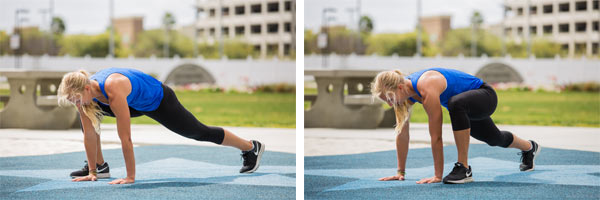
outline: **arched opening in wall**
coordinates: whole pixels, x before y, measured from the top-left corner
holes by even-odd
[[[481,78],[484,82],[492,84],[497,83],[505,83],[510,82],[521,83],[524,81],[521,75],[515,69],[508,65],[503,63],[496,62],[494,63],[490,63],[481,68],[475,75],[476,77]]]
[[[198,65],[194,64],[184,64],[174,68],[169,74],[165,80],[164,83],[168,85],[176,85],[176,86],[192,84],[203,84],[201,83],[210,84],[215,84],[216,82],[213,76],[206,70],[202,67]]]
[[[52,79],[41,79],[37,81],[35,88],[35,102],[38,107],[43,110],[51,110],[58,107],[58,99],[57,97],[58,87],[60,83],[60,80]]]

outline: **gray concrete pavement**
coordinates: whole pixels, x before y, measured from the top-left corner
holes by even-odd
[[[308,128],[304,130],[304,156],[333,155],[350,154],[371,152],[391,150],[395,150],[395,134],[393,128],[375,129],[336,129],[314,128]],[[502,125],[498,125],[499,129],[510,131],[519,137],[529,140],[534,140],[544,147],[600,152],[600,128],[568,127],[530,126]],[[409,148],[422,148],[430,146],[430,138],[427,124],[421,123],[411,123],[409,132],[411,140]],[[454,145],[454,139],[450,124],[444,124],[443,129],[443,140],[445,145]],[[471,137],[471,144],[485,144]]]
[[[22,156],[33,155],[44,155],[71,152],[84,151],[83,138],[82,133],[79,129],[63,130],[38,130],[16,129],[0,129],[0,157]],[[296,149],[296,129],[272,128],[229,127],[224,127],[228,130],[245,139],[256,139],[266,144],[267,150],[280,152],[295,153]],[[201,142],[186,138],[174,133],[160,125],[132,125],[132,139],[134,146],[151,145],[166,145],[175,144],[209,146],[219,146],[209,142]],[[103,149],[112,149],[121,147],[115,124],[102,124],[101,140]]]

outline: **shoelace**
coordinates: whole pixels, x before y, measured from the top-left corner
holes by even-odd
[[[249,152],[240,154],[241,156],[242,159],[243,157],[243,165],[245,166],[249,164],[249,154],[253,152]]]
[[[450,174],[458,174],[460,169],[460,164],[459,166],[456,162],[455,165],[455,167],[453,169]]]
[[[528,152],[523,151],[516,154],[521,156],[521,162],[527,161],[530,160],[529,158],[532,154]],[[528,162],[524,164],[529,164],[529,162]]]

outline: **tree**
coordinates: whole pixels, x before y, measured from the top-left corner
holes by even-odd
[[[315,44],[316,44],[316,38],[317,36],[311,31],[313,30],[305,29],[304,34],[304,54],[308,54],[315,53],[317,48]]]
[[[472,56],[476,56],[477,54],[477,38],[479,34],[479,28],[480,26],[483,22],[483,18],[479,11],[474,11],[474,12],[470,20],[471,22],[472,31],[471,34],[471,53],[468,55]]]
[[[474,12],[470,19],[471,23],[474,27],[479,28],[480,26],[484,21],[483,17],[480,13],[479,11],[474,11]]]
[[[137,39],[136,44],[133,49],[133,54],[137,57],[148,57],[152,55],[161,55],[165,57],[170,57],[174,55],[179,55],[183,57],[188,56],[186,51],[188,45],[189,46],[190,56],[193,54],[193,47],[192,42],[188,37],[182,36],[175,32],[170,34],[173,45],[167,45],[166,38],[166,34],[164,34],[162,30],[158,29],[154,29],[145,31],[139,34]],[[164,48],[168,48],[168,52],[165,52]],[[179,40],[183,40],[182,42],[178,42]],[[163,54],[168,53],[170,54]]]
[[[361,17],[359,21],[359,29],[361,33],[370,34],[372,31],[374,27],[374,25],[372,19],[368,16],[365,15]]]
[[[0,31],[0,55],[2,55],[7,54],[9,49],[9,45],[8,40],[9,42],[9,37],[6,33],[5,31]]]
[[[367,40],[367,54],[375,54],[383,56],[390,56],[395,54],[399,56],[414,56],[416,53],[416,39],[417,33],[413,32],[411,33],[398,34],[392,33],[388,33],[371,35]],[[422,34],[423,42],[423,52],[425,56],[432,56],[436,54],[436,50],[430,42],[426,34]]]
[[[71,35],[64,36],[59,39],[60,49],[60,55],[64,55],[67,54],[71,56],[77,56],[79,57],[89,55],[93,57],[106,57],[109,52],[109,37],[110,37],[108,32],[104,32],[104,33],[96,35],[83,35],[85,34]],[[115,41],[115,50],[118,52],[120,48],[120,38],[116,36]]]
[[[472,56],[473,50],[472,51],[473,46],[476,48],[474,56],[480,56],[483,54],[490,56],[501,56],[501,42],[500,38],[496,36],[485,31],[480,31],[480,34],[473,40],[472,34],[468,28],[461,28],[452,30],[448,33],[444,41],[441,46],[441,51],[444,56],[456,56],[460,54],[465,55]]]
[[[54,17],[52,18],[51,27],[51,32],[56,35],[62,35],[66,29],[66,26],[62,18],[58,17]]]
[[[170,57],[170,49],[169,45],[170,41],[171,29],[172,27],[175,23],[176,22],[174,17],[170,12],[166,12],[164,16],[162,22],[163,20],[163,25],[165,33],[165,37],[163,49],[163,57]]]

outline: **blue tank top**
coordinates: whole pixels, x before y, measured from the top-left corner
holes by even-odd
[[[448,108],[448,102],[450,98],[454,96],[463,92],[479,88],[484,82],[480,79],[464,72],[452,69],[438,68],[430,68],[413,73],[405,77],[410,80],[412,84],[413,88],[419,97],[421,97],[421,95],[417,88],[418,80],[422,74],[428,71],[434,70],[440,72],[445,78],[447,82],[446,88],[440,96],[440,102],[442,106]],[[413,97],[408,98],[413,102],[418,102]]]
[[[100,89],[106,98],[109,99],[105,91],[104,86],[107,77],[115,73],[121,74],[127,77],[130,81],[132,87],[131,92],[126,98],[129,107],[139,111],[155,111],[159,106],[163,97],[162,83],[151,76],[140,71],[139,70],[123,68],[107,68],[99,71],[89,78],[98,82]],[[97,99],[93,99],[100,103]]]

